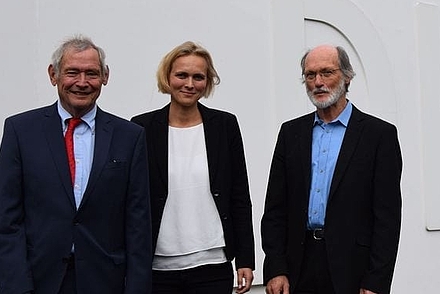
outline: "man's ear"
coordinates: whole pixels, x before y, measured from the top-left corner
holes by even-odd
[[[52,64],[51,63],[48,67],[48,73],[50,80],[51,83],[54,87],[57,83],[56,74],[54,68]]]
[[[103,84],[103,85],[107,85],[109,77],[109,68],[106,64],[106,72],[104,73]]]

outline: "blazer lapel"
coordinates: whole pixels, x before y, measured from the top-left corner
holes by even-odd
[[[170,103],[160,110],[154,118],[152,122],[151,132],[153,133],[153,139],[150,143],[153,147],[152,154],[156,155],[155,156],[155,160],[157,164],[156,168],[159,170],[159,176],[167,193],[168,185],[168,138],[169,130],[168,132],[169,124],[169,109]]]
[[[63,130],[60,117],[57,111],[57,104],[55,103],[49,108],[45,115],[45,119],[43,128],[45,137],[49,148],[53,157],[60,179],[64,187],[69,200],[74,208],[76,209],[72,185],[70,175],[67,156],[63,136]]]
[[[216,121],[214,116],[210,109],[206,107],[200,103],[198,103],[198,107],[201,114],[203,123],[205,139],[207,157],[209,173],[211,187],[214,181],[218,167],[219,156],[220,136],[219,128],[216,127]]]
[[[104,112],[98,108],[95,120],[96,120],[95,129],[95,142],[93,160],[92,166],[86,190],[85,191],[80,205],[78,209],[79,210],[82,208],[93,190],[93,189],[96,184],[100,174],[106,164],[106,161],[108,157],[108,154],[111,143],[113,132],[113,127],[111,123],[111,117]]]
[[[357,109],[353,106],[352,114],[347,127],[341,147],[335,169],[332,181],[329,196],[329,200],[335,192],[342,178],[354,152],[358,146],[358,142],[362,134],[363,125],[362,124],[362,113]]]
[[[312,140],[313,124],[315,115],[314,112],[305,117],[306,118],[302,121],[302,125],[300,128],[299,146],[302,162],[302,167],[304,171],[304,175],[311,175],[311,162],[312,144]],[[311,176],[305,176],[306,191],[310,191],[311,180]],[[308,193],[307,196],[308,198]]]

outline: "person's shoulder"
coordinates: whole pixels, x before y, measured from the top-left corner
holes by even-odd
[[[36,108],[25,110],[11,115],[6,119],[14,119],[12,120],[24,119],[40,115],[48,113],[48,111],[53,110],[51,109],[55,110],[54,105],[46,105],[48,106],[44,106]]]
[[[389,128],[393,129],[397,127],[392,123],[380,117],[360,110],[355,107],[353,107],[353,112],[352,114],[353,118],[363,122],[371,127],[384,128]]]
[[[102,120],[102,121],[111,123],[114,127],[121,129],[121,128],[125,130],[123,131],[128,131],[132,130],[137,132],[143,128],[127,119],[112,113],[102,110],[98,108],[97,117],[97,121]]]
[[[216,108],[212,108],[200,103],[199,104],[199,109],[201,112],[203,116],[213,117],[218,118],[220,118],[228,120],[237,120],[237,115],[231,112],[224,110]]]
[[[41,117],[42,116],[47,115],[54,111],[56,111],[56,107],[53,105],[47,105],[49,106],[45,106],[32,109],[25,110],[11,115],[6,118],[7,121],[12,121],[16,122],[20,121],[21,122],[32,121]]]
[[[149,121],[158,114],[162,112],[164,110],[160,109],[156,109],[156,110],[151,111],[139,114],[136,115],[131,118],[131,121],[136,122],[140,122]]]
[[[296,127],[297,125],[307,123],[307,124],[312,123],[313,123],[314,117],[314,113],[316,112],[311,112],[313,113],[308,113],[300,116],[298,117],[292,118],[283,122],[282,121],[281,127],[283,128]]]
[[[163,107],[159,109],[151,110],[153,111],[145,112],[134,116],[129,120],[135,123],[140,125],[145,126],[149,124],[155,119],[160,120],[158,121],[163,121],[167,120],[167,117],[169,108],[169,104],[168,104]]]

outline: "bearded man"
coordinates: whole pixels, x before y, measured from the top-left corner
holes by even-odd
[[[402,158],[396,126],[358,110],[346,96],[350,84],[355,74],[346,51],[340,46],[320,45],[305,53],[301,61],[303,81],[309,98],[316,108],[314,112],[286,122],[282,124],[274,152],[269,176],[264,213],[261,224],[262,244],[265,255],[263,274],[267,294],[279,293],[358,294],[389,293],[397,255],[401,223],[401,187]]]

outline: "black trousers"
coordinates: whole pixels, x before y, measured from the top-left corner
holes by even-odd
[[[306,239],[305,248],[305,253],[301,268],[300,276],[297,285],[292,285],[294,290],[292,294],[335,294],[335,293],[331,278],[331,274],[329,270],[328,262],[325,244],[325,239],[318,240],[314,239],[312,234],[308,234]]]
[[[153,279],[152,294],[230,294],[233,290],[233,272],[231,262],[221,264],[207,265],[185,270],[169,271],[161,271],[153,270],[152,281]]]

